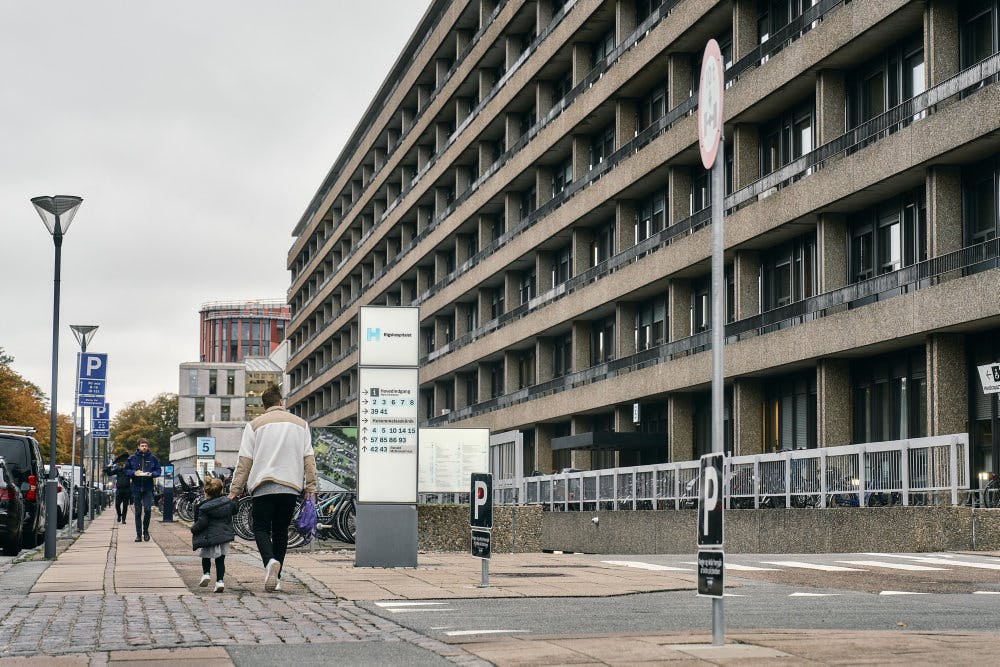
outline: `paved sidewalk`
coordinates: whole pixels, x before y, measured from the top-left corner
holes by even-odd
[[[96,518],[87,530],[38,579],[30,593],[128,593],[187,594],[188,589],[159,547],[153,542],[134,542],[133,525],[116,523],[112,512],[105,512]]]

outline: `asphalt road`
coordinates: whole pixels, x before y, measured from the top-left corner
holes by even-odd
[[[727,629],[811,628],[873,630],[882,629],[1000,631],[1000,559],[956,554],[786,554],[727,556],[725,612]],[[445,641],[513,634],[521,636],[707,630],[711,628],[711,602],[688,591],[609,597],[499,599],[360,603],[366,609],[423,634]],[[590,556],[596,560],[622,562],[622,567],[694,569],[694,556]]]

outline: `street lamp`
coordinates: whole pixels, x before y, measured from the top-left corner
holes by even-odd
[[[70,490],[69,497],[70,515],[67,527],[67,535],[71,535],[73,528],[73,518],[76,453],[76,445],[78,394],[80,381],[79,374],[79,362],[76,367],[73,416],[73,429],[71,463]],[[71,325],[71,329],[81,349],[81,354],[85,354],[90,342],[96,334],[97,325]],[[81,484],[83,480],[82,470],[85,457],[83,442],[84,437],[83,420],[81,417],[81,426],[80,430],[81,440],[80,450],[81,454]],[[83,502],[78,502],[76,507],[78,518],[77,525],[79,530],[83,531]],[[83,496],[81,491],[76,490],[81,500]],[[84,411],[81,416],[86,416]]]
[[[82,201],[81,197],[60,195],[34,197],[31,201],[53,239],[55,249],[54,262],[54,284],[52,342],[52,373],[50,415],[50,461],[49,472],[45,492],[46,522],[44,556],[48,559],[56,558],[57,494],[56,443],[57,433],[58,332],[60,289],[61,248],[63,236],[68,230]]]

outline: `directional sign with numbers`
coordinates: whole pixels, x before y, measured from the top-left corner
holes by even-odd
[[[417,494],[417,457],[418,373],[416,368],[376,368],[360,367],[359,372],[358,465],[358,502],[415,503]]]
[[[196,440],[196,449],[198,457],[209,457],[214,458],[216,451],[216,439],[213,437],[198,437]]]

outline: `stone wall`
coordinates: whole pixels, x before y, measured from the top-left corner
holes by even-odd
[[[1000,550],[1000,509],[987,510],[962,507],[899,507],[860,508],[729,510],[725,516],[725,550],[730,553],[825,553],[848,552],[919,552],[951,550]],[[696,551],[696,512],[689,510],[661,511],[546,512],[542,516],[541,542],[543,549],[607,554],[690,553]]]
[[[470,509],[468,505],[422,504],[418,506],[418,548],[423,551],[470,551]],[[539,506],[510,507],[506,506],[494,506],[494,523],[492,533],[492,550],[496,552],[511,552],[512,538],[517,552],[539,552],[544,549],[541,542],[542,510]]]

